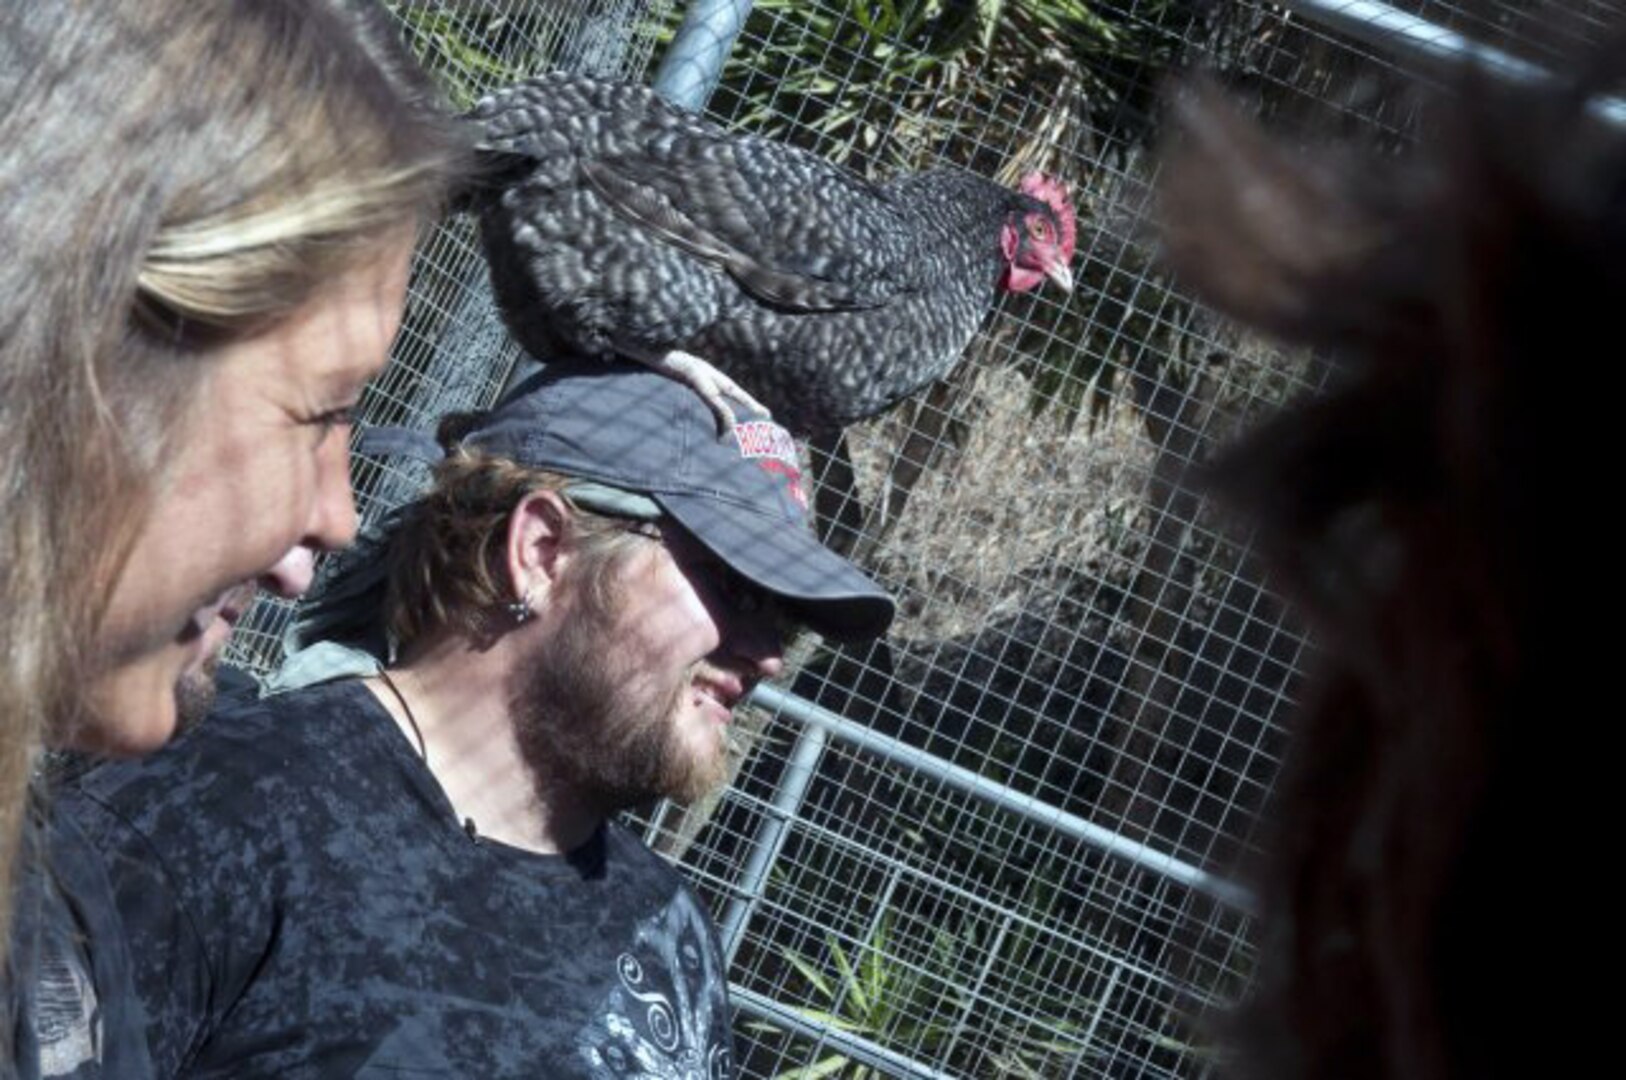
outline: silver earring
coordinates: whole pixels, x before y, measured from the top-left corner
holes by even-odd
[[[522,625],[535,615],[532,604],[532,590],[528,585],[523,596],[506,604],[507,611],[517,625]]]

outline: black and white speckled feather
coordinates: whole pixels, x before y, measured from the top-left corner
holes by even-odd
[[[645,88],[556,73],[501,91],[474,108],[487,152],[508,159],[507,180],[482,206],[481,226],[497,299],[512,333],[527,350],[543,356],[560,351],[648,358],[676,349],[705,358],[767,404],[781,423],[805,434],[830,431],[884,409],[948,372],[986,314],[1005,263],[999,233],[1013,211],[1049,211],[1039,201],[968,173],[941,169],[875,185],[811,153],[750,134],[733,133],[665,103]]]

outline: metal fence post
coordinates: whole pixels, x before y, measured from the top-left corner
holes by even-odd
[[[720,931],[726,961],[731,964],[749,921],[765,889],[768,875],[782,848],[789,824],[798,814],[828,739],[825,730],[799,724],[797,738],[771,807],[767,810],[752,843],[751,852],[721,921]]]
[[[668,101],[683,108],[697,112],[702,109],[719,80],[727,57],[752,7],[752,0],[697,0],[687,5],[683,21],[660,64],[653,85],[655,91]]]

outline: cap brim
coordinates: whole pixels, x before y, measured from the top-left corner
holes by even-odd
[[[890,625],[897,607],[892,597],[846,560],[820,543],[808,528],[777,518],[755,513],[744,507],[697,495],[657,493],[652,496],[688,532],[742,576],[788,602],[813,630],[839,641],[859,641],[881,636]]]

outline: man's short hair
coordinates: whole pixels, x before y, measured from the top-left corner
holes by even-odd
[[[479,638],[506,624],[505,606],[517,599],[506,576],[505,563],[509,518],[526,496],[539,491],[561,492],[573,480],[560,474],[517,464],[507,458],[458,447],[436,466],[432,489],[408,510],[389,549],[386,625],[398,651],[406,651],[415,643],[444,629]],[[573,507],[565,538],[578,561],[570,579],[583,588],[598,590],[593,599],[602,604],[608,602],[617,570],[637,542],[624,521]]]

